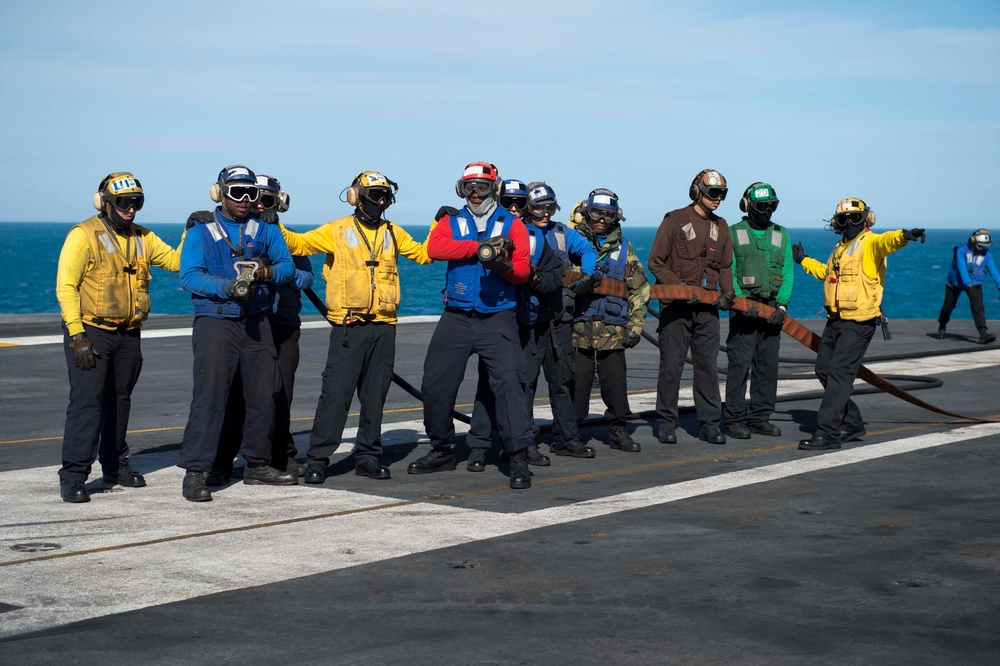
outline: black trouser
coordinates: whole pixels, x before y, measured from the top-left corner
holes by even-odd
[[[865,353],[874,335],[877,320],[857,321],[838,319],[827,320],[821,339],[816,361],[815,372],[825,390],[817,415],[817,432],[829,437],[838,437],[841,429],[861,430],[864,424],[858,406],[850,398],[857,373]]]
[[[751,317],[735,311],[730,311],[729,328],[727,339],[727,371],[724,414],[727,425],[744,424],[760,424],[768,421],[775,408],[778,381],[779,351],[781,328],[767,324],[765,318]],[[750,406],[747,410],[746,397],[748,377],[750,381]]]
[[[525,396],[531,421],[533,437],[537,437],[539,430],[534,422],[533,409],[539,374],[544,369],[549,389],[549,399],[553,416],[554,448],[560,448],[578,439],[579,433],[573,407],[572,387],[575,379],[575,350],[571,343],[572,322],[545,321],[519,327],[520,339],[524,352],[527,369],[525,384]],[[479,362],[479,379],[469,432],[466,437],[467,444],[472,448],[488,448],[492,441],[492,423],[495,419],[495,405],[483,363]]]
[[[308,463],[328,464],[330,457],[340,445],[355,391],[361,404],[356,440],[356,463],[377,461],[382,452],[381,431],[384,402],[393,377],[396,328],[393,324],[372,322],[332,326],[327,362],[323,372],[321,393],[317,406],[307,454]]]
[[[283,470],[289,461],[298,455],[290,429],[290,408],[293,394],[295,374],[300,358],[299,344],[300,326],[272,326],[272,336],[275,343],[281,386],[275,400],[275,424],[272,438],[271,455],[272,465]],[[221,470],[230,469],[241,445],[246,412],[246,405],[243,395],[244,388],[241,373],[238,369],[230,388],[218,449],[213,468]]]
[[[940,326],[945,327],[950,320],[952,312],[956,306],[958,300],[963,291],[968,294],[972,314],[976,328],[981,332],[987,330],[982,285],[970,286],[963,290],[955,288],[946,284],[944,301],[938,319]]]
[[[455,434],[452,414],[469,356],[477,353],[485,367],[490,390],[495,400],[496,422],[506,448],[511,452],[523,450],[533,443],[529,412],[524,397],[525,364],[513,310],[487,314],[446,309],[439,321],[428,347],[421,390],[424,396],[424,413],[425,429],[434,449],[450,450]]]
[[[681,378],[687,353],[690,348],[693,364],[693,394],[696,413],[702,425],[719,424],[721,416],[721,401],[717,363],[720,338],[719,314],[714,307],[706,305],[691,305],[685,302],[673,301],[661,308],[658,329],[658,339],[660,362],[657,386],[656,414],[661,431],[673,430],[679,422],[678,404]]]
[[[86,481],[95,459],[99,458],[103,471],[112,475],[128,463],[128,447],[126,439],[131,403],[131,394],[141,372],[142,360],[140,345],[140,330],[110,331],[84,324],[85,332],[94,349],[96,365],[92,370],[80,370],[75,364],[72,350],[68,346],[69,336],[64,326],[64,346],[70,386],[69,403],[67,408],[62,449],[62,466],[58,473],[61,484],[77,481]]]
[[[181,447],[178,466],[189,471],[204,472],[209,470],[216,458],[231,385],[238,369],[243,379],[243,396],[246,406],[240,451],[250,466],[266,465],[269,460],[274,422],[275,398],[280,388],[280,377],[270,324],[264,313],[243,318],[231,319],[196,316],[191,337],[194,353],[194,382],[190,414]]]
[[[595,368],[598,375],[602,399],[607,408],[604,416],[611,421],[620,421],[631,415],[627,392],[627,366],[624,350],[598,350],[578,348],[576,355],[576,365],[573,406],[575,418],[579,421],[587,417],[589,413],[590,394],[593,386]]]

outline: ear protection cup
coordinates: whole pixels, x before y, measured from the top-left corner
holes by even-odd
[[[104,201],[102,194],[99,192],[93,195],[93,205],[95,209],[99,211],[102,210]]]
[[[865,224],[867,228],[871,228],[875,225],[876,217],[874,211],[866,205],[866,209],[867,215]]]
[[[290,196],[286,193],[284,191],[280,191],[277,198],[277,206],[278,212],[284,213],[289,209],[290,205]]]
[[[215,183],[210,186],[210,197],[212,201],[217,203],[221,203],[223,199],[223,195],[222,190],[218,183]]]

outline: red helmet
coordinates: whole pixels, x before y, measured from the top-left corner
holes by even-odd
[[[456,191],[459,197],[466,198],[470,186],[477,184],[484,184],[489,185],[489,190],[495,194],[499,178],[497,167],[491,163],[485,162],[473,162],[466,166],[461,177],[456,184]]]

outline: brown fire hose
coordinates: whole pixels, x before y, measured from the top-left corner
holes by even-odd
[[[928,411],[972,422],[1000,423],[1000,417],[975,417],[961,414],[927,403],[881,377],[863,365],[861,365],[856,376],[878,389]],[[682,285],[653,284],[650,288],[652,300],[668,301],[673,300],[687,301],[696,296],[702,304],[711,305],[722,294],[697,287]],[[781,329],[794,339],[815,352],[819,349],[820,337],[793,318],[786,316]],[[593,292],[598,294],[623,298],[628,298],[628,287],[623,281],[603,279]],[[752,307],[756,309],[757,316],[766,319],[776,310],[766,304],[737,297],[732,309],[745,313]],[[564,284],[568,284],[582,275],[577,272],[567,271],[564,275]]]

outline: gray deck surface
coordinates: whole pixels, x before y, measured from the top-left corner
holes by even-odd
[[[354,476],[350,450],[356,416],[324,485],[276,488],[230,483],[208,504],[185,503],[179,491],[183,471],[174,466],[189,408],[192,359],[189,336],[154,337],[153,332],[187,328],[191,317],[153,317],[143,338],[144,368],[133,398],[129,440],[134,466],[150,483],[143,489],[109,488],[92,472],[90,504],[70,505],[59,500],[57,473],[68,388],[62,347],[57,343],[0,347],[0,664],[228,663],[451,664],[869,663],[874,664],[999,663],[1000,654],[1000,425],[963,422],[919,409],[886,394],[857,395],[869,435],[837,452],[798,452],[796,442],[812,430],[817,404],[810,352],[786,336],[782,343],[783,364],[776,422],[784,434],[713,446],[697,440],[697,420],[686,409],[677,446],[657,443],[653,420],[638,419],[630,426],[643,452],[631,454],[608,450],[606,423],[583,429],[599,454],[593,461],[554,457],[551,467],[533,467],[533,488],[509,491],[505,466],[491,462],[485,473],[452,472],[407,476],[406,464],[426,452],[419,403],[394,385],[389,394],[383,431],[392,480],[380,482]],[[946,409],[979,416],[1000,414],[1000,349],[973,344],[972,322],[954,322],[949,340],[931,339],[936,321],[896,320],[890,343],[876,336],[865,364],[880,374],[935,377],[944,384],[914,394]],[[329,337],[328,329],[315,316],[303,331],[292,426],[303,459]],[[398,328],[396,372],[419,388],[426,346],[435,324],[405,322]],[[645,341],[627,354],[633,411],[653,408],[657,350]],[[0,317],[0,341],[60,334],[57,316]],[[467,413],[475,386],[471,361],[458,408]],[[690,365],[683,381],[690,406]],[[458,458],[468,454],[459,436]],[[906,388],[922,382],[897,379]]]

